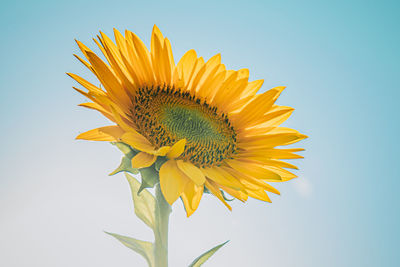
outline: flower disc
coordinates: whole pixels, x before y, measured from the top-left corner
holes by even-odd
[[[218,113],[218,109],[191,95],[188,92],[184,93],[179,89],[158,86],[154,88],[150,87],[140,88],[134,98],[131,119],[137,124],[138,130],[141,134],[148,138],[150,142],[158,148],[165,146],[171,146],[180,139],[187,139],[186,147],[180,158],[187,160],[199,167],[206,167],[217,165],[227,158],[231,158],[236,148],[236,134],[226,115]]]

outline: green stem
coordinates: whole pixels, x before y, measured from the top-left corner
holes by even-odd
[[[172,210],[170,205],[166,201],[161,191],[159,183],[155,188],[156,203],[155,212],[155,229],[154,233],[155,237],[154,248],[154,253],[155,267],[168,267],[168,230],[169,216]]]

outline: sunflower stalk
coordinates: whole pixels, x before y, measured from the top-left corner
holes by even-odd
[[[155,188],[156,203],[155,212],[155,227],[154,232],[155,238],[154,247],[155,267],[168,267],[168,235],[169,217],[172,210],[170,206],[165,199],[161,191],[160,184],[157,184]]]
[[[150,267],[168,267],[168,237],[169,217],[172,211],[171,207],[165,199],[161,191],[159,180],[159,174],[156,168],[156,164],[147,168],[142,168],[138,171],[130,167],[130,168],[124,165],[126,160],[130,162],[132,158],[136,153],[131,147],[119,142],[112,144],[117,146],[125,155],[122,159],[120,166],[109,175],[113,175],[122,171],[126,173],[126,177],[130,185],[136,215],[147,225],[153,230],[154,236],[154,243],[152,243],[145,249],[145,253],[141,253],[146,259]],[[137,252],[136,247],[138,246],[137,241],[132,241],[132,238],[126,237],[122,240],[120,235],[111,234],[125,245]],[[127,173],[137,174],[140,173],[141,179],[141,183]],[[155,197],[145,188],[152,188],[155,187]],[[135,243],[133,247],[125,241],[129,240]],[[165,162],[165,160],[159,159],[159,161]]]
[[[130,186],[134,205],[135,213],[139,219],[152,229],[154,236],[154,242],[145,241],[130,237],[121,235],[115,233],[105,232],[118,240],[122,243],[122,244],[143,256],[146,260],[149,267],[168,267],[168,240],[169,218],[172,211],[171,207],[165,199],[158,181],[155,185],[155,195],[151,194],[148,190],[142,187],[143,183],[148,179],[154,180],[154,179],[158,180],[158,171],[150,172],[141,173],[142,179],[142,183],[141,183],[128,173],[125,174]],[[220,248],[228,242],[218,245],[204,253],[194,260],[188,267],[199,267],[213,255]],[[153,175],[156,177],[148,177]]]

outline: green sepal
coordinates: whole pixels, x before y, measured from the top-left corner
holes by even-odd
[[[137,193],[138,194],[139,194],[146,188],[153,188],[159,181],[159,177],[158,173],[154,168],[153,166],[149,166],[151,167],[141,168],[140,167],[139,171],[141,175],[141,181],[142,179],[141,185]]]
[[[199,267],[206,261],[218,250],[227,243],[229,242],[229,240],[225,242],[219,245],[218,245],[204,253],[194,260],[189,266],[190,267]]]
[[[116,174],[120,172],[128,172],[133,174],[137,174],[139,173],[138,169],[134,168],[132,168],[131,158],[134,156],[130,157],[127,155],[122,158],[121,163],[119,166],[119,167],[109,174],[111,176]]]
[[[159,171],[162,165],[167,161],[169,160],[165,157],[161,157],[159,156],[156,161],[154,165],[155,166],[155,170],[158,171]]]
[[[109,174],[111,176],[116,174],[120,172],[128,172],[134,174],[138,174],[139,172],[136,168],[132,168],[132,165],[131,160],[138,152],[130,147],[130,146],[124,143],[120,142],[112,142],[111,144],[115,145],[119,149],[123,152],[125,156],[122,158],[121,163],[118,168]]]
[[[114,145],[126,155],[130,153],[131,152],[135,153],[134,154],[134,155],[138,153],[139,152],[128,145],[122,142],[111,142],[112,145]]]
[[[139,240],[134,238],[129,237],[120,235],[113,233],[105,232],[105,233],[110,235],[117,239],[118,240],[124,245],[129,248],[141,255],[145,258],[149,266],[154,266],[153,245],[151,242]]]
[[[139,189],[140,189],[141,185],[135,178],[130,175],[126,173],[126,177],[129,183],[131,190],[133,200],[134,204],[134,210],[136,215],[147,225],[154,230],[155,228],[155,216],[154,218],[156,203],[156,199],[148,190],[144,189],[142,191],[139,195],[138,193]]]

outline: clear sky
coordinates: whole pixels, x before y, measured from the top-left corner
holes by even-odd
[[[187,220],[181,203],[174,204],[170,232],[170,267],[185,266],[205,250],[226,240],[232,240],[203,266],[262,267],[398,266],[398,241],[400,237],[399,200],[400,177],[395,169],[398,164],[400,54],[399,49],[400,6],[397,1],[149,1],[3,1],[0,10],[1,41],[0,90],[1,138],[0,165],[0,265],[10,267],[38,266],[42,267],[93,266],[145,266],[144,260],[102,232],[104,230],[146,239],[151,239],[151,232],[134,216],[128,184],[122,175],[106,176],[119,164],[120,152],[107,143],[75,141],[74,137],[80,132],[109,123],[98,114],[75,106],[85,100],[71,88],[75,84],[64,72],[74,72],[92,80],[91,76],[71,54],[78,53],[74,37],[95,48],[91,39],[101,30],[111,35],[113,28],[134,30],[148,45],[153,24],[157,25],[171,41],[176,60],[192,47],[206,59],[219,52],[225,64],[231,69],[250,68],[251,79],[266,79],[262,91],[281,85],[288,86],[277,103],[295,107],[297,111],[284,126],[296,128],[310,137],[297,145],[306,148],[305,159],[294,162],[300,167],[299,178],[277,186],[283,195],[272,197],[272,205],[253,200],[244,205],[236,201],[231,212],[211,196],[205,196],[195,214]]]

